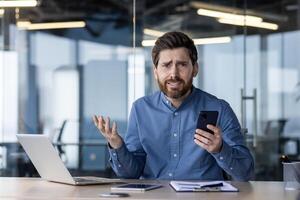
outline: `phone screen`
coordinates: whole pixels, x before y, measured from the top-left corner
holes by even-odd
[[[209,130],[207,127],[208,124],[216,126],[218,117],[218,111],[200,111],[198,118],[197,125],[197,129],[200,129],[208,132],[212,134],[213,134],[213,131]]]
[[[127,185],[122,185],[118,187],[121,188],[134,188],[143,189],[147,189],[152,188],[157,186],[158,185],[144,184],[125,184]]]

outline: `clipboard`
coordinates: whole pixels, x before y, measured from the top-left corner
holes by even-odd
[[[205,182],[179,181],[171,181],[170,184],[173,189],[177,192],[236,192],[240,191],[235,187],[231,185],[231,184],[224,181],[209,181]]]

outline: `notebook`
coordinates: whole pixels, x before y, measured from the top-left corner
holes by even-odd
[[[97,177],[72,177],[70,173],[59,156],[58,153],[47,136],[43,135],[35,134],[17,134],[18,141],[19,141],[23,148],[35,167],[42,178],[49,181],[68,184],[75,185],[84,185],[99,184],[120,183],[124,182],[119,179],[112,179]]]
[[[238,189],[230,184],[224,181],[208,181],[204,182],[186,181],[171,181],[170,184],[175,191],[178,192],[238,192]]]

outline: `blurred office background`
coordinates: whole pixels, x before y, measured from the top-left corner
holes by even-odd
[[[128,116],[133,101],[142,96],[150,94],[157,90],[156,82],[152,73],[151,51],[154,39],[168,31],[183,31],[194,39],[199,53],[199,75],[194,81],[194,85],[229,102],[241,122],[246,142],[255,159],[255,180],[282,180],[282,168],[279,157],[284,154],[295,160],[299,160],[300,121],[300,0],[234,0],[230,1],[210,0],[202,1],[188,0],[42,0],[27,2],[20,0],[14,6],[12,1],[0,1],[0,176],[34,176],[38,175],[28,158],[16,140],[15,133],[48,134],[67,166],[73,174],[82,175],[114,176],[108,163],[108,158],[105,140],[97,131],[91,119],[94,114],[109,116],[117,123],[120,134],[124,135],[126,131]]]

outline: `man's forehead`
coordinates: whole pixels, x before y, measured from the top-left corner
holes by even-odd
[[[168,49],[162,50],[159,55],[159,62],[166,62],[174,59],[179,60],[186,61],[190,60],[190,58],[189,53],[187,49],[183,47],[179,48],[171,49]]]

